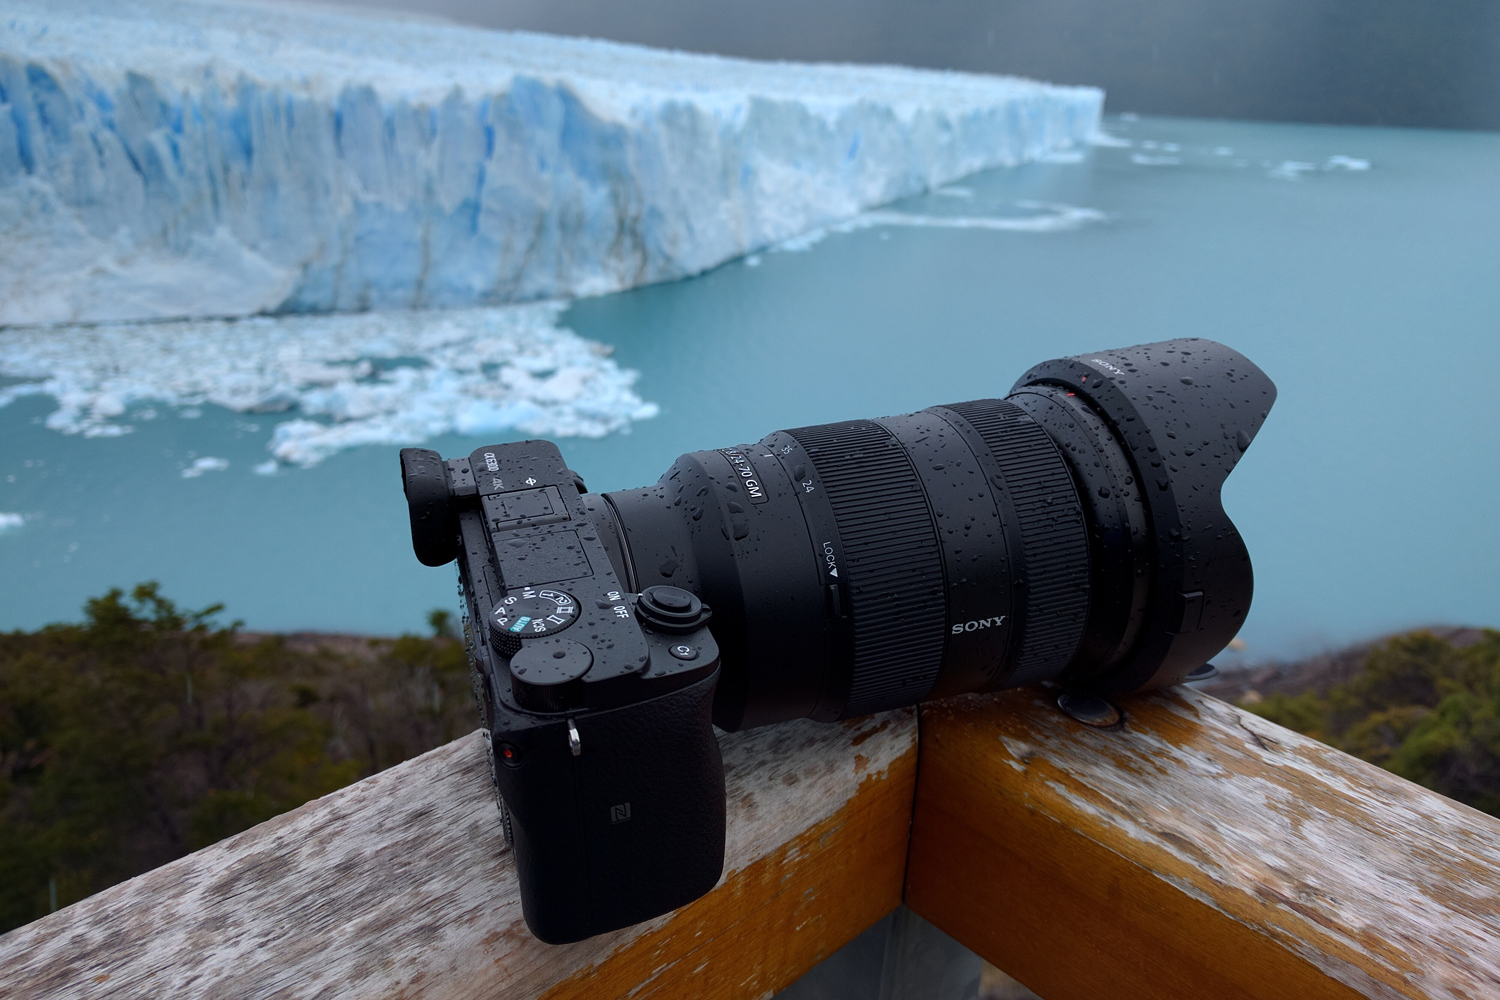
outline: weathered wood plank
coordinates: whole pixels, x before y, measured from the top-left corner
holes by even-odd
[[[905,710],[837,726],[797,723],[722,737],[730,806],[726,875],[709,896],[655,921],[569,946],[547,946],[532,938],[522,922],[515,871],[501,835],[480,737],[467,737],[0,937],[0,997],[461,997],[760,997],[785,986],[900,903],[916,767],[916,712]]]
[[[1475,998],[1500,996],[1500,821],[1200,693],[1180,688],[1127,701],[1128,724],[1119,732],[1091,730],[1061,715],[1041,691],[1019,691],[923,706],[919,777],[906,901],[916,912],[1050,1000],[1096,1000],[1100,997],[1205,998],[1372,997]]]

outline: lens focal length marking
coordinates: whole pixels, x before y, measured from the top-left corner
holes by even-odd
[[[750,502],[757,504],[764,504],[770,499],[765,484],[748,455],[742,449],[721,449],[720,453],[727,459],[740,481],[740,485]]]
[[[849,584],[840,568],[846,565],[844,550],[833,511],[817,477],[817,472],[801,443],[785,431],[771,434],[761,442],[757,457],[777,461],[789,479],[807,528],[827,596],[824,609],[830,625],[825,646],[830,667],[828,675],[833,680],[824,691],[811,717],[826,721],[840,718],[847,702],[853,666],[853,647]]]
[[[929,502],[907,454],[887,428],[874,421],[853,421],[788,430],[773,438],[792,438],[807,457],[806,473],[817,475],[843,549],[838,562],[853,633],[853,665],[848,698],[841,717],[854,717],[919,701],[929,692],[942,664],[945,623],[942,564]],[[813,493],[804,494],[805,509],[812,509]],[[787,471],[799,482],[797,463]],[[831,535],[815,532],[817,540]]]

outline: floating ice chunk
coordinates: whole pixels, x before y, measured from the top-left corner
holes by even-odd
[[[656,415],[657,408],[634,393],[635,374],[608,358],[608,349],[556,324],[563,305],[556,302],[463,310],[276,317],[0,330],[0,375],[31,381],[0,390],[0,406],[29,394],[46,393],[59,402],[46,424],[56,431],[98,436],[125,432],[117,418],[148,401],[197,414],[206,403],[245,413],[296,411],[272,430],[269,447],[276,462],[311,466],[339,449],[365,444],[416,444],[443,432],[491,433],[515,430],[539,436],[602,436]],[[196,464],[183,472],[191,478],[212,468]],[[261,475],[275,471],[275,462],[255,468]]]
[[[1287,160],[1271,168],[1268,176],[1278,179],[1291,180],[1299,180],[1303,174],[1317,169],[1317,165],[1312,163]]]
[[[7,0],[0,37],[0,324],[463,306],[599,293],[689,275],[805,231],[987,168],[1019,163],[1087,141],[1098,130],[1103,92],[1002,77],[890,67],[753,62],[315,7],[176,0]]]
[[[1104,213],[1094,209],[1055,204],[1025,201],[1017,203],[1019,207],[1036,210],[1038,214],[1018,217],[960,216],[919,215],[888,211],[878,211],[866,213],[858,218],[858,228],[885,226],[968,229],[1034,233],[1050,233],[1071,231],[1088,224],[1104,221],[1107,217]]]
[[[1350,157],[1343,155],[1335,155],[1328,158],[1322,169],[1330,171],[1340,169],[1351,171],[1365,171],[1371,168],[1371,164],[1369,160]]]
[[[1116,148],[1127,148],[1133,145],[1132,141],[1109,133],[1101,128],[1090,135],[1086,141],[1091,145],[1099,147]]]
[[[257,475],[266,476],[276,475],[280,467],[279,463],[273,458],[252,467],[252,472]]]
[[[21,514],[0,512],[0,533],[3,533],[21,528],[24,524],[26,518]]]
[[[191,465],[181,470],[181,477],[186,478],[197,478],[210,471],[225,471],[231,463],[226,459],[215,457],[199,457]]]
[[[776,252],[805,252],[831,235],[881,227],[937,228],[983,230],[1029,233],[1052,233],[1072,231],[1085,225],[1105,221],[1109,216],[1095,209],[1026,200],[1017,202],[1016,206],[1037,213],[1026,216],[953,216],[918,214],[887,210],[870,211],[847,220],[806,233],[773,247]]]
[[[940,196],[967,200],[974,198],[974,192],[971,188],[959,185],[947,185],[942,187],[935,189],[933,193]]]
[[[1234,152],[1233,148],[1224,146],[1218,146],[1213,149],[1213,154],[1219,156],[1232,156]]]
[[[1180,165],[1182,161],[1180,157],[1168,155],[1150,155],[1137,153],[1131,155],[1131,161],[1137,165],[1152,166],[1171,166]]]
[[[1061,150],[1045,153],[1038,157],[1039,162],[1064,165],[1083,163],[1087,157],[1083,151],[1070,149],[1068,150]]]

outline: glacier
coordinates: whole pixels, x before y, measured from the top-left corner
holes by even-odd
[[[8,0],[0,17],[0,326],[482,306],[592,295],[688,275],[980,170],[1055,155],[1086,143],[1099,129],[1103,92],[1009,78],[889,67],[752,62],[587,40],[482,30],[389,14],[196,0]]]

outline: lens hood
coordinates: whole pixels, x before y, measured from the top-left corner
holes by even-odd
[[[1149,590],[1140,633],[1122,662],[1098,679],[1098,686],[1112,694],[1176,684],[1224,648],[1240,629],[1252,598],[1253,576],[1247,548],[1221,505],[1221,486],[1255,436],[1277,396],[1273,383],[1258,367],[1233,349],[1207,339],[1185,338],[1049,361],[1032,368],[1015,384],[1012,395],[1037,387],[1055,387],[1085,402],[1109,427],[1131,462],[1150,531]]]

